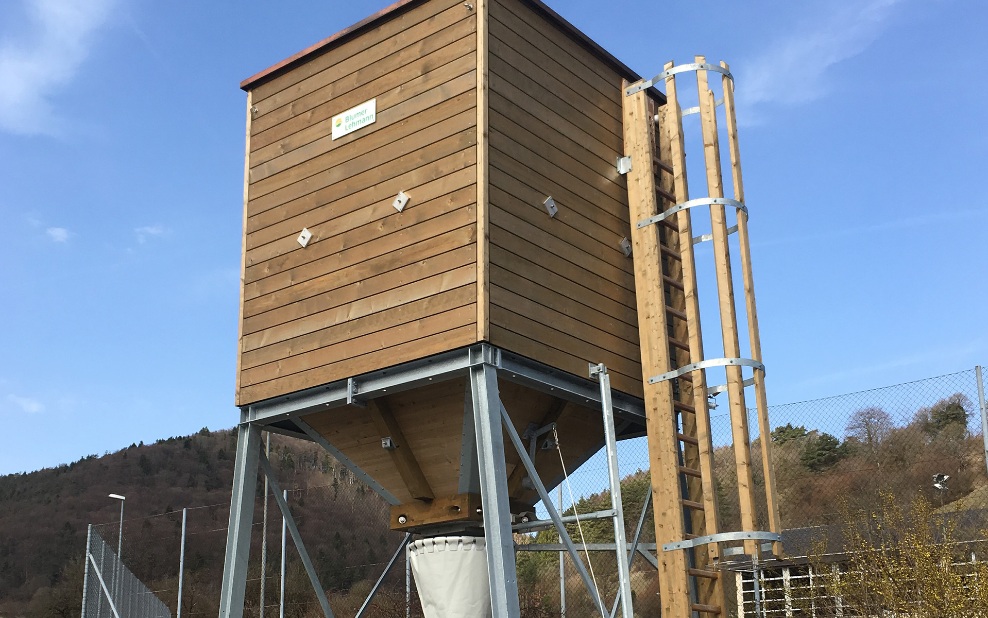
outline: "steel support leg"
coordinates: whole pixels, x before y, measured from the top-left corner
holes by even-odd
[[[227,542],[221,593],[219,618],[242,618],[243,614],[250,546],[250,540],[257,480],[257,472],[261,441],[260,429],[248,423],[241,423],[238,429],[238,438]]]
[[[470,383],[476,434],[489,579],[493,618],[516,618],[520,616],[515,558],[512,534],[503,437],[500,428],[501,403],[499,399],[496,370],[492,365],[482,364],[470,368]]]
[[[629,559],[623,513],[620,482],[620,474],[617,458],[616,433],[614,422],[610,380],[605,365],[591,366],[591,374],[598,378],[600,387],[605,440],[605,448],[608,467],[612,508],[614,512],[613,521],[619,584],[618,598],[621,598],[622,618],[633,618],[632,596],[631,592]]]

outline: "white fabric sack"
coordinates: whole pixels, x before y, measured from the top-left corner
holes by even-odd
[[[485,539],[473,537],[438,537],[415,541],[409,545],[411,565],[425,618],[489,618],[493,615],[489,585]]]

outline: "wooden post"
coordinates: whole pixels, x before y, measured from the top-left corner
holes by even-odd
[[[489,45],[488,24],[489,0],[475,0],[477,29],[477,180],[477,341],[485,341],[490,339],[490,311],[489,200],[489,126],[488,53]]]
[[[639,325],[649,325],[640,329],[642,366],[645,377],[644,390],[656,535],[656,544],[683,541],[684,526],[678,473],[678,446],[673,411],[672,383],[668,381],[652,384],[647,381],[647,376],[665,373],[671,369],[668,345],[668,327],[660,264],[661,250],[657,226],[652,225],[639,229],[635,222],[657,214],[658,208],[654,175],[652,171],[654,120],[650,113],[646,90],[623,98],[625,154],[632,156],[632,170],[627,177]],[[659,582],[662,616],[685,617],[690,615],[690,604],[687,566],[684,552],[666,552],[659,562]]]
[[[774,471],[771,452],[772,448],[764,370],[754,369],[754,383],[764,476],[769,528],[770,532],[781,532],[781,526]],[[740,249],[740,258],[746,306],[751,358],[761,363],[762,357],[747,224],[747,215],[738,215],[738,234]],[[725,75],[722,78],[734,194],[734,199],[744,203],[744,192],[741,168],[736,115],[734,101],[734,82]],[[774,551],[778,556],[782,553],[781,542],[774,543]],[[721,67],[729,71],[727,62],[721,62]]]
[[[700,480],[703,488],[702,502],[704,506],[705,535],[720,533],[715,481],[713,476],[714,462],[708,403],[706,395],[706,378],[704,369],[692,372],[696,426],[696,436],[698,440]],[[682,262],[683,277],[691,363],[702,361],[704,357],[697,284],[691,215],[689,210],[684,210],[677,214]],[[673,190],[677,203],[683,203],[689,200],[681,110],[678,101],[675,76],[669,76],[666,80],[666,91],[667,101],[661,127],[668,136],[670,161],[673,168]],[[723,584],[721,579],[716,579],[709,595],[720,605],[724,599]],[[706,545],[705,552],[697,550],[697,556],[704,552],[708,565],[720,555],[716,544]],[[663,68],[668,71],[674,65],[670,61]]]
[[[740,366],[728,366],[726,370],[730,412],[732,420],[732,432],[737,473],[742,531],[755,531],[755,518],[753,484],[747,414],[745,403],[742,370]],[[740,348],[731,269],[725,206],[713,204],[710,208],[716,274],[724,352],[726,358],[740,358]],[[697,70],[697,78],[708,190],[709,196],[713,198],[724,198],[714,94],[709,88],[706,70]],[[757,541],[745,541],[746,552],[753,554],[757,549]],[[695,61],[700,64],[707,62],[703,56],[697,56]]]

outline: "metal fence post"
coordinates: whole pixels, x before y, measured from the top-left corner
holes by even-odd
[[[180,550],[180,559],[178,579],[178,590],[177,603],[176,618],[181,618],[182,612],[184,573],[185,550],[186,544],[187,508],[183,508],[182,515],[181,545]]]
[[[405,599],[406,609],[405,614],[407,618],[411,618],[411,577],[410,554],[410,546],[406,544],[405,549]]]
[[[86,618],[87,610],[87,599],[89,576],[90,567],[89,564],[89,557],[91,544],[92,530],[92,524],[89,524],[87,528],[87,539],[85,553],[85,558],[84,577],[82,599],[82,605],[80,618]]]
[[[979,407],[981,415],[982,425],[982,433],[986,464],[986,469],[988,469],[988,406],[986,403],[982,367],[977,365],[975,369],[979,402]]]
[[[560,618],[566,618],[566,601],[565,578],[565,551],[559,551],[559,574],[560,596]],[[563,512],[563,492],[562,483],[558,486],[559,508],[559,512]],[[563,542],[561,534],[560,536],[560,543]]]

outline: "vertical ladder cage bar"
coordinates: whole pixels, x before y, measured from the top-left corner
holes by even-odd
[[[756,529],[754,507],[753,478],[751,466],[750,439],[745,401],[742,370],[740,366],[727,366],[726,371],[737,477],[742,531],[752,531]],[[729,249],[725,206],[711,204],[710,209],[715,265],[723,344],[725,357],[733,358],[741,357]],[[710,198],[724,198],[720,159],[720,149],[717,129],[715,97],[709,87],[706,70],[700,69],[696,72],[708,192]],[[753,555],[757,550],[757,542],[748,540],[744,544],[746,552]],[[706,59],[702,56],[695,56],[696,63],[705,65]]]
[[[596,372],[599,383],[605,438],[605,446],[609,475],[612,511],[614,511],[613,519],[619,586],[618,598],[621,598],[622,618],[634,618],[632,596],[630,584],[630,569],[620,483],[620,471],[618,466],[616,434],[613,413],[612,397],[609,374],[605,365],[601,364],[591,368],[591,374]]]
[[[258,463],[260,454],[260,430],[245,419],[246,414],[242,412],[242,421],[238,428],[238,436],[225,559],[221,593],[219,618],[242,618],[243,614],[250,547],[251,526],[256,492]]]
[[[658,214],[658,205],[652,163],[654,156],[654,116],[649,113],[647,90],[643,90],[622,98],[625,154],[632,157],[633,164],[627,178],[636,289],[636,298],[640,328],[643,375],[657,375],[671,370],[666,312],[663,286],[654,283],[663,280],[660,265],[661,250],[656,226],[639,227],[633,223]],[[652,384],[646,379],[643,384],[651,470],[663,472],[650,474],[657,545],[683,540],[685,531],[678,474],[667,472],[678,469],[678,441],[674,418],[672,383],[668,381]],[[660,556],[658,577],[662,612],[664,616],[684,617],[690,615],[688,574],[684,552],[665,552]]]
[[[517,576],[511,527],[511,519],[507,481],[504,443],[501,430],[501,405],[498,388],[496,368],[485,363],[470,368],[470,384],[475,426],[484,528],[492,603],[493,618],[516,618],[520,616],[517,582]]]
[[[707,396],[706,371],[701,369],[691,373],[695,414],[695,431],[698,444],[700,483],[703,490],[703,534],[715,534],[720,532],[719,513],[713,476],[714,465],[712,437]],[[685,298],[690,359],[695,363],[704,359],[692,225],[691,211],[687,209],[677,213],[677,221]],[[658,134],[667,138],[668,146],[659,145],[663,152],[668,151],[673,171],[673,192],[678,203],[686,203],[689,198],[682,120],[675,75],[669,75],[665,81],[667,102]],[[723,606],[726,602],[722,580],[719,578],[703,582],[700,603]],[[693,551],[699,567],[703,568],[715,563],[719,556],[717,544],[711,544]],[[665,72],[675,65],[669,61],[664,67]]]
[[[769,532],[781,533],[781,525],[775,477],[771,454],[772,446],[764,370],[755,367],[753,374],[764,478]],[[762,355],[748,229],[748,214],[738,211],[737,216],[738,236],[747,318],[751,359],[762,363]],[[734,97],[734,83],[726,75],[722,75],[723,94],[734,192],[734,198],[741,203],[745,201]],[[782,555],[781,542],[777,541],[772,543],[775,555]],[[722,61],[719,66],[729,71],[729,65]]]

